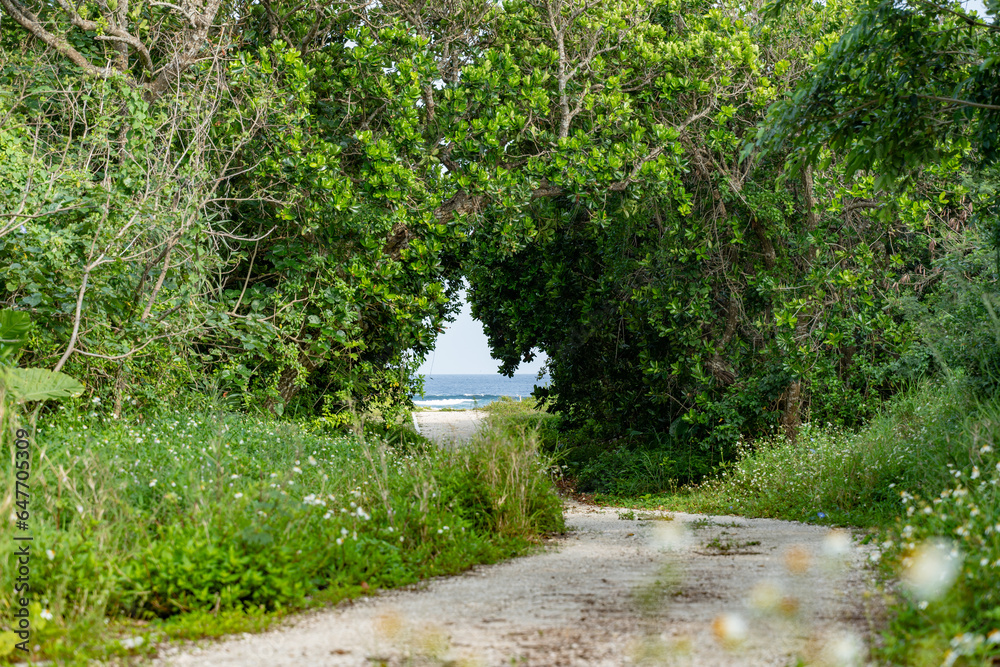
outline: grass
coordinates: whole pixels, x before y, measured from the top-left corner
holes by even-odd
[[[937,493],[949,480],[948,465],[960,465],[969,461],[969,445],[962,440],[981,423],[983,406],[975,407],[956,384],[935,384],[900,396],[863,430],[853,433],[813,424],[803,426],[798,441],[791,444],[782,436],[758,442],[739,444],[740,458],[724,467],[724,473],[699,485],[691,485],[671,494],[649,494],[630,498],[606,494],[596,496],[598,501],[644,507],[667,505],[672,509],[723,515],[732,514],[756,517],[769,517],[833,525],[888,526],[900,515],[900,490],[916,493]]]
[[[879,665],[995,665],[1000,663],[1000,487],[1000,398],[986,400],[973,397],[958,381],[929,383],[893,400],[879,417],[855,434],[814,425],[803,428],[797,443],[778,438],[742,447],[741,457],[716,479],[674,493],[636,497],[599,496],[598,501],[640,508],[664,508],[720,515],[734,514],[869,528],[869,537],[879,548],[873,557],[886,582],[900,581],[887,587],[890,604],[887,626],[873,657]]]
[[[526,433],[535,433],[542,451],[555,452],[558,438],[558,416],[546,411],[546,404],[529,397],[519,401],[503,395],[499,400],[491,402],[479,409],[487,413],[489,422],[493,428],[497,428],[513,437],[519,437]]]
[[[740,540],[724,537],[721,535],[713,538],[704,545],[704,548],[721,555],[738,555],[748,553],[757,553],[747,550],[752,547],[761,545],[760,540]]]
[[[543,532],[562,530],[561,506],[548,476],[550,462],[540,454],[536,436],[484,430],[470,445],[456,451],[441,451],[412,436],[394,438],[346,436],[224,411],[173,411],[121,420],[63,409],[41,418],[32,446],[30,531],[33,536],[30,603],[32,658],[82,662],[151,651],[151,643],[166,638],[188,638],[262,629],[289,611],[320,605],[506,558],[530,548]],[[0,622],[8,628],[19,605],[13,594],[12,571],[0,571]],[[0,480],[0,517],[15,512],[14,479],[10,473]],[[0,530],[0,559],[9,563],[14,549],[14,521],[4,521]],[[1,449],[14,461],[12,430],[17,419],[9,413]],[[0,661],[17,658],[10,633],[0,633]]]

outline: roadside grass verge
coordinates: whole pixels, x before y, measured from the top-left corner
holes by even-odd
[[[994,665],[1000,662],[1000,461],[1000,398],[980,399],[972,397],[959,381],[927,383],[889,402],[884,412],[856,434],[808,425],[794,444],[778,438],[741,447],[742,456],[719,477],[671,494],[631,497],[598,496],[599,502],[715,514],[732,514],[867,528],[879,550],[872,555],[886,584],[889,602],[887,625],[873,657],[879,665]]]
[[[797,441],[791,444],[782,436],[738,445],[738,459],[721,466],[722,474],[697,485],[686,486],[673,493],[626,497],[598,494],[597,501],[645,506],[668,504],[673,509],[696,512],[775,518],[828,524],[872,527],[889,525],[901,514],[900,492],[936,494],[949,482],[949,465],[963,466],[970,461],[969,435],[990,412],[991,407],[971,400],[957,384],[934,383],[896,397],[879,416],[855,434],[815,424],[803,425]]]
[[[486,430],[462,450],[443,451],[412,437],[383,439],[317,433],[305,426],[220,411],[176,411],[123,420],[62,410],[41,418],[32,446],[31,499],[31,658],[78,662],[152,650],[157,641],[263,629],[286,613],[458,571],[525,552],[543,532],[562,530],[561,504],[548,477],[550,462],[541,455],[533,432],[517,436]],[[0,559],[8,564],[14,550],[14,482],[12,472],[0,479]],[[13,571],[0,570],[0,623],[10,628],[15,608]],[[0,662],[22,659],[9,634],[0,634]],[[10,419],[4,431],[3,456],[14,462],[12,430],[16,420]]]
[[[520,437],[526,433],[536,432],[540,448],[547,452],[555,451],[559,434],[557,430],[558,416],[545,410],[545,403],[529,397],[519,401],[505,396],[480,408],[489,415],[487,420],[491,428],[498,429],[512,437]]]

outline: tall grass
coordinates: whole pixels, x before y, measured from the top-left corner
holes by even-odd
[[[522,400],[515,400],[510,397],[502,397],[498,400],[490,403],[480,409],[488,414],[487,421],[493,429],[499,429],[512,437],[518,437],[526,433],[535,433],[539,448],[543,451],[551,453],[557,451],[558,433],[557,428],[558,416],[546,410],[547,404],[529,397]]]
[[[699,485],[686,487],[675,495],[647,497],[646,503],[669,501],[673,507],[713,513],[738,513],[743,515],[861,526],[886,526],[900,514],[899,492],[904,489],[912,493],[936,493],[949,481],[948,465],[959,465],[969,460],[969,449],[963,438],[983,420],[983,407],[970,398],[956,382],[935,382],[897,397],[865,428],[855,433],[815,424],[805,425],[794,443],[780,436],[753,443],[739,443],[737,460],[723,467],[724,473]]]
[[[467,479],[476,479],[484,500],[471,504],[490,509],[491,514],[487,528],[499,534],[527,540],[541,531],[560,531],[564,528],[561,500],[553,493],[549,475],[554,469],[553,457],[540,452],[538,429],[512,434],[508,428],[487,422],[467,445],[454,451],[454,455],[459,459]]]
[[[466,449],[449,453],[408,438],[393,446],[372,437],[319,434],[303,426],[220,411],[171,411],[122,421],[64,409],[41,419],[33,445],[31,529],[34,539],[31,581],[32,641],[41,647],[32,658],[106,657],[115,631],[135,633],[135,621],[154,622],[142,631],[174,635],[242,629],[275,612],[330,601],[494,561],[523,551],[544,531],[561,527],[561,510],[532,434],[521,438],[485,433]],[[14,524],[8,520],[14,500],[13,475],[9,467],[0,481],[0,560],[10,562]],[[12,571],[0,570],[0,622],[7,626],[14,609]],[[4,454],[13,462],[12,440],[3,439]]]

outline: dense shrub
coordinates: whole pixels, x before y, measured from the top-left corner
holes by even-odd
[[[997,453],[1000,442],[1000,404],[993,403],[984,409],[972,428],[963,430],[958,444],[967,458],[963,465],[949,465],[947,470],[953,480],[938,494],[917,497],[906,491],[899,492],[905,511],[882,546],[887,572],[901,573],[903,581],[896,598],[884,652],[887,663],[916,665],[995,664],[1000,658],[1000,458]],[[929,582],[926,570],[932,569]]]
[[[988,396],[1000,387],[1000,293],[997,289],[997,251],[987,246],[976,229],[970,229],[936,265],[930,279],[938,282],[923,300],[912,296],[900,298],[900,306],[922,336],[904,357],[903,363],[937,373],[960,373],[963,380],[972,390]]]
[[[899,514],[898,489],[935,494],[948,482],[948,464],[959,465],[968,455],[955,443],[955,434],[973,427],[979,414],[957,381],[946,383],[927,383],[892,400],[870,424],[856,433],[818,424],[805,425],[796,442],[780,437],[740,445],[738,459],[722,466],[725,474],[683,491],[677,502],[701,511],[742,514],[857,525],[886,524]]]

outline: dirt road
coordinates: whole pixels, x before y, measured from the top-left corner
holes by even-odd
[[[484,411],[472,410],[461,411],[421,411],[413,413],[414,422],[419,432],[429,439],[445,446],[452,446],[468,440],[475,434],[485,416]]]
[[[809,664],[848,665],[863,664],[866,617],[866,554],[846,533],[790,522],[658,513],[654,515],[570,503],[566,507],[569,533],[536,554],[497,565],[477,568],[465,575],[435,580],[410,590],[393,591],[302,616],[280,628],[257,636],[248,635],[161,658],[163,665],[327,665],[331,666],[412,665],[467,665],[608,666],[629,665],[754,666],[794,664],[797,657]]]

